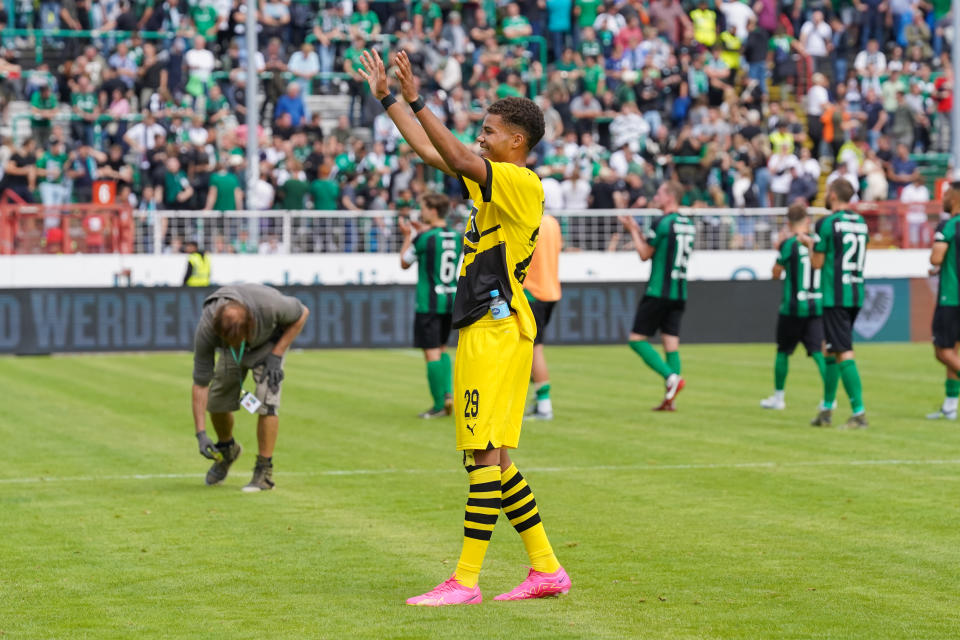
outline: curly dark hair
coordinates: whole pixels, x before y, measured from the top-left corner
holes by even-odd
[[[500,116],[508,124],[521,129],[526,135],[528,149],[532,150],[543,137],[545,128],[543,113],[533,100],[521,97],[508,97],[496,101],[487,108],[487,113]]]

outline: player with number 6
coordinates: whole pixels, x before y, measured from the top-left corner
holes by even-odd
[[[403,236],[401,251],[401,267],[405,270],[418,263],[418,278],[416,292],[416,311],[414,323],[414,346],[423,350],[426,363],[428,383],[433,400],[433,406],[418,415],[425,419],[453,415],[453,377],[451,360],[446,350],[452,326],[452,317],[462,243],[457,233],[447,228],[446,217],[451,207],[448,196],[430,193],[422,197],[419,219],[416,223],[399,218],[398,225]]]
[[[687,297],[687,270],[696,235],[696,227],[689,217],[677,213],[681,195],[679,185],[665,181],[658,189],[652,204],[665,213],[656,219],[644,235],[633,216],[620,216],[619,220],[630,234],[641,261],[652,260],[651,274],[644,296],[638,306],[628,344],[644,361],[648,366],[664,378],[666,388],[663,400],[654,411],[675,411],[675,396],[684,388],[685,382],[681,375],[681,365],[679,353],[679,331]],[[666,359],[661,358],[648,340],[660,330]]]

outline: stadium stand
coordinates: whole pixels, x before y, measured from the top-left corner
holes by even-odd
[[[562,219],[569,246],[597,249],[620,248],[614,216],[593,216],[589,211],[645,207],[662,179],[681,183],[686,206],[735,210],[786,205],[798,198],[821,206],[827,183],[847,178],[874,215],[876,234],[894,246],[921,246],[937,216],[928,214],[947,169],[953,82],[950,65],[949,3],[808,0],[743,2],[719,0],[533,0],[494,2],[261,0],[258,7],[257,83],[261,178],[249,193],[245,184],[246,0],[126,0],[89,3],[72,0],[61,3],[18,1],[0,13],[1,192],[3,252],[53,252],[66,237],[82,235],[91,202],[119,236],[99,250],[175,251],[186,236],[199,236],[211,251],[390,251],[400,245],[392,220],[430,189],[458,195],[458,184],[420,164],[356,74],[357,57],[365,47],[407,51],[431,99],[428,105],[465,141],[471,142],[485,105],[507,95],[535,97],[545,112],[548,132],[529,160],[544,179],[548,210],[588,211]],[[727,213],[697,218],[715,231],[701,236],[719,249],[767,245],[765,230],[779,219]],[[203,226],[210,214],[238,209],[264,213],[257,217],[226,217]],[[39,234],[39,242],[18,242],[22,234]],[[42,204],[45,209],[22,211],[22,203]],[[84,251],[87,243],[76,241],[69,250]]]

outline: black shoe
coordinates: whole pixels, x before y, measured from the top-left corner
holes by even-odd
[[[272,480],[272,462],[262,456],[258,455],[252,478],[250,482],[241,489],[245,492],[254,492],[265,491],[273,489],[275,484]]]
[[[210,486],[216,485],[222,483],[227,476],[230,467],[242,452],[242,448],[240,444],[235,441],[229,445],[222,445],[218,443],[216,446],[222,457],[221,461],[216,461],[207,472],[205,479],[206,484]]]
[[[861,413],[856,415],[851,416],[841,428],[847,430],[864,429],[868,427],[868,422],[865,413]]]
[[[816,427],[828,427],[832,426],[832,409],[821,409],[816,417],[811,420],[810,425]]]

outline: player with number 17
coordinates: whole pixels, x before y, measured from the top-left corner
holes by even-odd
[[[644,361],[648,366],[664,378],[666,388],[663,400],[654,411],[675,411],[674,399],[686,383],[681,376],[681,365],[679,353],[679,331],[687,297],[687,270],[696,235],[696,227],[689,217],[677,213],[681,195],[678,186],[672,183],[664,183],[658,188],[653,202],[654,206],[663,210],[664,215],[655,220],[644,236],[633,216],[620,216],[620,222],[630,234],[641,261],[652,260],[651,274],[645,294],[638,306],[628,344]],[[649,340],[659,329],[661,333],[666,362],[650,344]]]

